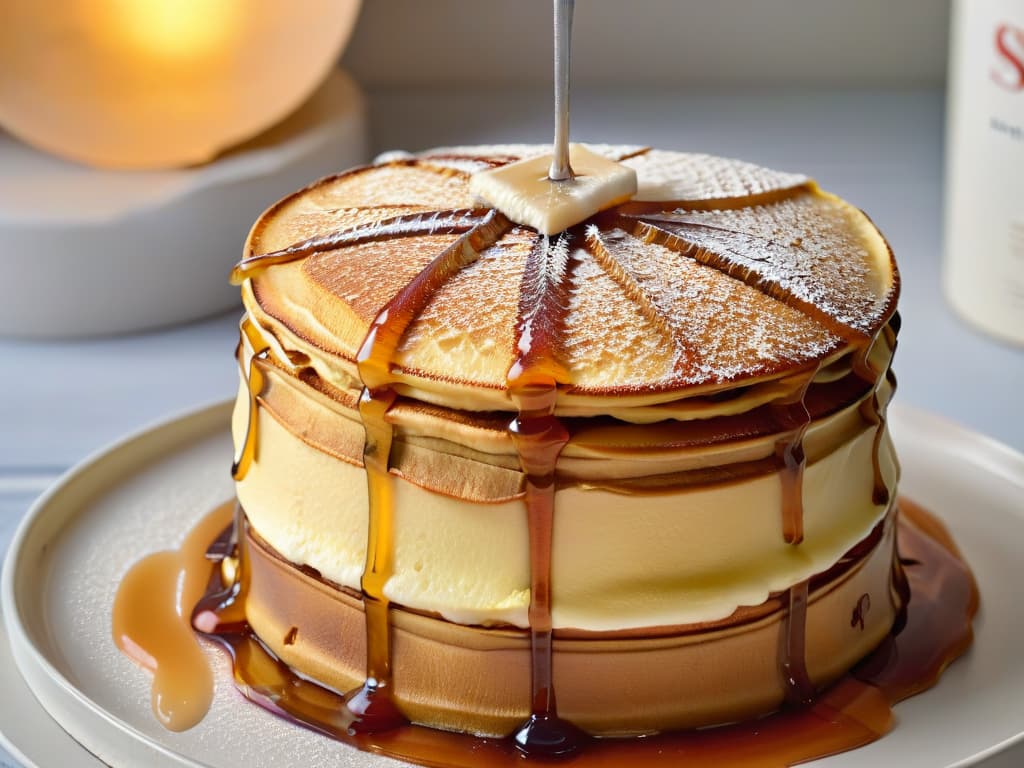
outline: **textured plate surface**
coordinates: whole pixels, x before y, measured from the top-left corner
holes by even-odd
[[[48,768],[61,765],[79,768],[101,768],[105,765],[72,738],[51,718],[34,697],[18,670],[13,659],[6,631],[0,621],[0,690],[4,691],[0,699],[0,767],[7,768],[18,764],[30,768]]]
[[[227,470],[231,449],[227,429],[229,404],[220,404],[161,425],[114,446],[71,472],[33,507],[14,540],[4,568],[2,604],[15,662],[37,698],[63,727],[103,761],[114,766],[244,766],[323,765],[366,768],[396,763],[354,750],[298,728],[244,702],[231,684],[226,659],[212,647],[208,654],[217,671],[217,691],[211,712],[199,726],[180,734],[166,732],[150,714],[149,678],[116,650],[110,637],[111,605],[121,575],[144,554],[176,545],[193,522],[233,492]],[[1024,537],[1024,457],[994,442],[928,415],[896,408],[891,420],[904,468],[903,491],[946,519],[978,577],[983,600],[973,649],[949,669],[937,688],[897,706],[898,727],[884,739],[861,749],[814,763],[825,768],[890,765],[912,768],[1019,765],[1024,756],[1024,707],[1019,696],[1024,684],[1018,641],[1024,632],[1024,607],[1018,599],[1017,585],[1024,583],[1024,561],[1017,550]],[[48,765],[23,734],[33,727],[52,728],[41,713],[27,705],[24,718],[13,719],[12,710],[0,708],[0,730],[28,758]],[[0,654],[0,671],[11,671]]]

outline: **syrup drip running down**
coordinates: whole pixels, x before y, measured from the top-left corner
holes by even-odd
[[[875,338],[859,345],[854,351],[852,365],[854,373],[863,380],[871,384],[871,391],[860,407],[860,416],[869,424],[874,426],[874,437],[872,451],[873,481],[872,502],[877,505],[887,504],[889,500],[889,491],[882,476],[879,452],[885,429],[885,419],[878,395],[878,384],[881,380],[872,366],[869,358],[874,344]]]
[[[809,584],[806,579],[788,588],[787,595],[788,608],[786,617],[782,624],[783,634],[779,644],[779,664],[784,683],[787,704],[799,706],[812,704],[815,698],[816,689],[807,671],[805,647],[806,643],[806,620],[809,595]]]
[[[519,310],[517,353],[506,382],[519,412],[509,427],[526,480],[525,501],[529,533],[531,599],[529,609],[531,648],[531,716],[513,736],[517,746],[527,754],[558,755],[574,752],[586,738],[576,727],[558,717],[552,671],[551,559],[555,504],[555,471],[559,454],[569,439],[568,429],[554,416],[559,384],[569,383],[569,375],[558,360],[558,340],[562,336],[568,299],[569,235],[563,235],[553,244],[548,237],[540,238],[527,259]]]
[[[258,441],[257,431],[258,427],[258,399],[265,386],[265,379],[257,361],[267,359],[270,350],[254,324],[248,317],[241,322],[241,330],[254,350],[245,374],[248,396],[248,409],[245,435],[240,449],[232,464],[231,470],[232,478],[239,482],[244,479],[256,457]],[[239,364],[242,365],[242,355],[239,349]]]
[[[377,732],[397,727],[406,722],[392,698],[389,601],[384,590],[392,574],[394,542],[394,516],[393,483],[389,468],[394,429],[387,419],[387,411],[397,398],[391,380],[391,361],[405,331],[436,291],[459,270],[476,260],[482,250],[494,244],[509,227],[508,221],[492,210],[439,255],[380,311],[371,325],[361,347],[357,361],[359,373],[364,388],[360,398],[359,409],[366,435],[363,456],[368,485],[368,530],[367,557],[361,581],[366,615],[367,667],[365,684],[346,695],[347,707],[355,718],[348,727],[359,732]]]
[[[266,377],[262,367],[272,363],[287,370],[294,375],[299,369],[282,354],[273,354],[269,338],[257,324],[249,317],[244,317],[240,324],[240,332],[253,351],[247,367],[243,364],[244,352],[241,342],[236,352],[240,368],[245,379],[248,396],[248,404],[246,420],[246,429],[239,451],[232,464],[231,470],[232,478],[237,482],[245,478],[252,464],[257,460],[258,438],[259,400],[266,385]]]
[[[971,642],[971,620],[978,607],[978,594],[973,580],[942,524],[914,503],[901,498],[896,565],[906,561],[907,584],[912,595],[901,627],[849,674],[824,691],[808,706],[792,707],[754,721],[702,730],[662,734],[641,739],[593,739],[581,735],[582,748],[570,758],[574,768],[605,768],[627,765],[639,768],[663,768],[668,765],[716,765],[749,768],[781,768],[849,750],[877,740],[893,727],[892,705],[934,685],[947,665],[964,652]],[[421,765],[455,768],[514,768],[522,765],[522,756],[513,739],[483,739],[405,724],[384,732],[362,733],[353,728],[354,719],[342,696],[296,674],[268,651],[248,627],[234,621],[217,623],[217,613],[244,614],[245,591],[221,575],[228,569],[214,570],[208,593],[194,612],[193,625],[227,649],[233,661],[235,679],[244,695],[271,711],[352,746]],[[215,542],[215,554],[223,556],[223,541],[239,541],[235,554],[244,566],[246,551],[245,520],[238,516],[234,533],[229,531]]]
[[[348,707],[355,717],[352,727],[365,731],[387,730],[401,724],[405,720],[391,699],[391,637],[388,599],[383,590],[392,573],[394,536],[393,503],[393,485],[388,466],[393,438],[393,427],[385,420],[386,412],[396,398],[394,391],[387,386],[372,390],[366,387],[361,395],[359,409],[366,433],[363,457],[368,486],[368,537],[366,562],[361,582],[366,620],[366,682],[346,697]]]
[[[807,393],[821,366],[816,366],[798,387],[795,395],[776,404],[773,409],[781,422],[794,430],[776,445],[776,460],[779,466],[782,486],[783,535],[785,542],[798,546],[803,539],[803,476],[806,463],[803,440],[812,419],[806,403]],[[787,589],[788,612],[779,646],[779,666],[785,689],[787,702],[793,705],[807,705],[814,701],[816,691],[806,667],[806,616],[808,597],[808,583],[805,579]],[[861,417],[873,427],[872,456],[873,478],[872,503],[882,506],[889,504],[889,491],[881,471],[880,450],[885,431],[884,413],[878,396],[879,376],[870,365],[869,358],[874,344],[873,340],[855,342],[852,357],[852,367],[855,375],[871,385],[871,391],[858,408]],[[897,603],[901,612],[908,597],[899,586],[904,578],[901,565],[897,561],[894,565],[894,583],[904,599]],[[891,343],[895,347],[895,330],[882,330],[892,334]]]
[[[700,246],[687,239],[687,231],[717,228],[682,213],[676,203],[632,204],[628,212],[619,213],[620,226],[627,228],[631,225],[636,235],[647,242],[662,245],[702,264],[722,272],[760,291],[764,292],[816,321],[833,334],[844,340],[851,350],[851,366],[855,375],[872,388],[859,410],[862,419],[874,429],[872,453],[873,477],[872,500],[876,506],[887,506],[891,495],[881,470],[880,451],[885,432],[884,410],[878,396],[878,389],[881,379],[869,358],[879,335],[870,335],[858,328],[833,316],[798,295],[781,283],[742,263]],[[799,439],[782,446],[781,462],[785,466],[801,466],[802,432]],[[796,541],[794,505],[785,503],[784,535],[788,542],[793,535]],[[893,312],[891,322],[878,332],[887,334],[893,350],[900,323],[898,313]],[[789,476],[791,482],[795,473],[787,470],[782,477]],[[783,491],[791,500],[796,495],[789,490]],[[800,395],[801,401],[807,395],[805,390]]]
[[[782,528],[784,541],[797,546],[803,541],[803,476],[806,464],[803,442],[804,436],[811,422],[811,415],[806,402],[806,395],[821,366],[816,365],[799,382],[793,395],[774,404],[773,409],[782,427],[791,431],[776,443],[775,454],[776,462],[779,468],[782,487]]]
[[[879,457],[880,448],[886,425],[885,414],[878,397],[878,390],[881,380],[871,364],[870,356],[878,336],[856,349],[853,360],[853,372],[863,380],[873,383],[870,397],[862,403],[860,414],[867,422],[875,425],[875,434],[872,452],[874,477],[873,502],[878,505],[887,504],[891,495],[882,475]],[[890,324],[880,331],[888,336],[891,347],[895,351],[898,333],[901,322],[897,313]],[[889,368],[884,375],[895,389],[895,376]]]
[[[859,407],[860,417],[873,428],[872,457],[872,502],[882,508],[889,504],[890,493],[881,470],[880,452],[885,433],[884,409],[879,398],[880,376],[869,360],[878,335],[867,335],[860,329],[838,319],[797,295],[779,281],[711,249],[702,247],[687,238],[688,229],[719,229],[729,231],[687,215],[678,203],[633,203],[616,215],[617,225],[642,240],[665,247],[743,282],[813,319],[849,345],[852,371],[871,388]],[[773,404],[772,409],[781,428],[788,432],[776,443],[774,456],[782,486],[782,535],[787,543],[798,546],[803,539],[803,477],[806,461],[802,441],[812,419],[805,398],[821,366],[816,364],[797,385],[792,395]],[[785,634],[780,640],[779,664],[789,701],[806,702],[814,697],[814,687],[807,672],[804,655],[807,583],[797,583],[788,590],[789,617],[785,624]],[[890,324],[882,329],[894,351],[900,318],[894,314]],[[596,255],[609,255],[601,246],[600,237],[594,235],[592,244]],[[894,569],[894,579],[899,585],[902,574],[898,563]],[[886,370],[886,378],[894,385],[891,370]]]
[[[806,460],[803,444],[804,436],[811,422],[811,415],[806,404],[806,395],[821,366],[816,364],[799,382],[793,395],[775,404],[773,408],[782,425],[792,431],[776,443],[775,458],[780,471],[783,539],[790,544],[797,547],[804,538],[803,481]],[[806,668],[806,616],[809,585],[807,579],[789,587],[787,594],[788,610],[779,644],[779,666],[786,694],[786,701],[794,706],[812,703],[816,690]]]

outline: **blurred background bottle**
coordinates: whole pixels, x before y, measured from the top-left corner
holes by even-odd
[[[948,112],[944,281],[946,293],[956,310],[974,325],[1004,339],[1024,344],[1024,0],[953,0]]]

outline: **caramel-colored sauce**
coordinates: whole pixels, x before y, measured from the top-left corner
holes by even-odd
[[[248,592],[250,577],[248,559],[240,556],[239,537],[244,530],[244,517],[240,505],[236,505],[235,515],[231,527],[217,538],[207,553],[207,558],[220,561],[219,580],[227,586],[223,590],[216,592],[207,591],[194,607],[192,615],[192,624],[195,629],[208,634],[240,631],[247,626],[245,607],[245,597]]]
[[[971,620],[978,607],[978,593],[971,575],[941,523],[917,505],[901,499],[898,560],[906,563],[906,577],[911,596],[903,622],[871,656],[809,703],[785,706],[781,711],[757,720],[695,731],[660,734],[639,739],[596,739],[580,735],[570,762],[582,768],[617,766],[716,765],[749,768],[780,768],[846,751],[879,739],[893,727],[892,704],[934,685],[947,665],[964,652],[971,640]],[[342,696],[294,673],[266,649],[248,627],[230,622],[214,627],[210,636],[231,653],[236,680],[245,696],[280,715],[360,749],[380,753],[417,764],[453,768],[511,768],[522,764],[522,755],[514,740],[477,738],[406,724],[384,731],[365,733],[352,728],[355,719]],[[244,604],[244,595],[215,570],[208,595],[196,610],[194,624],[211,626],[206,616],[209,606]],[[860,601],[854,609],[868,610]]]
[[[803,518],[803,476],[806,465],[806,460],[803,444],[804,436],[812,420],[812,416],[807,404],[807,393],[821,366],[816,364],[800,381],[793,395],[772,405],[772,409],[782,428],[791,430],[776,442],[775,453],[776,463],[779,468],[782,487],[782,530],[784,541],[796,545],[801,543],[804,535]]]
[[[232,477],[237,481],[244,479],[256,457],[258,442],[258,400],[266,385],[266,378],[260,366],[261,361],[270,360],[270,349],[268,341],[250,317],[244,317],[240,324],[241,332],[251,346],[253,353],[247,366],[243,366],[243,356],[241,347],[237,352],[239,363],[245,376],[248,395],[248,409],[245,434],[237,455],[233,461],[231,469]]]
[[[513,735],[514,744],[527,755],[557,756],[575,752],[586,739],[576,727],[558,717],[552,669],[551,562],[555,507],[555,472],[557,461],[571,434],[555,415],[559,385],[569,384],[569,377],[559,360],[559,340],[563,331],[567,303],[567,235],[554,244],[547,238],[540,239],[528,257],[517,326],[517,352],[506,382],[519,413],[508,427],[526,478],[525,503],[529,536],[531,600],[528,613],[531,644],[531,716]]]
[[[633,225],[638,236],[647,241],[668,247],[772,295],[778,300],[816,320],[831,333],[844,340],[852,349],[852,366],[854,374],[870,387],[870,393],[860,407],[860,415],[865,422],[874,427],[872,500],[874,504],[881,506],[888,504],[891,495],[883,477],[879,453],[885,430],[885,413],[877,391],[882,377],[872,366],[869,357],[880,333],[888,334],[894,348],[901,322],[894,305],[895,291],[890,294],[891,303],[886,312],[889,322],[875,333],[868,333],[829,314],[821,308],[796,295],[777,282],[763,283],[758,271],[749,269],[707,249],[698,248],[678,233],[664,226],[674,221],[669,213],[674,205],[670,203],[633,203],[622,208],[618,213],[623,226]],[[714,227],[710,225],[687,220],[687,227]],[[782,455],[785,464],[799,465],[799,458],[795,456],[788,460]],[[689,202],[682,208],[695,208]]]
[[[365,432],[363,459],[369,488],[367,558],[360,583],[366,616],[366,681],[343,696],[292,672],[250,630],[244,614],[249,575],[240,539],[243,523],[239,513],[230,532],[217,539],[209,554],[222,562],[193,613],[193,627],[224,645],[233,657],[235,677],[246,695],[280,714],[353,745],[425,765],[459,766],[510,766],[527,757],[571,756],[580,766],[720,763],[763,768],[787,765],[845,750],[878,738],[891,727],[891,703],[935,683],[943,667],[966,648],[978,597],[972,579],[937,522],[909,503],[900,531],[902,561],[893,562],[893,601],[902,610],[891,637],[857,669],[823,694],[816,692],[807,671],[805,657],[808,581],[799,582],[783,594],[786,614],[780,629],[778,664],[788,703],[784,711],[751,723],[630,740],[593,739],[559,717],[552,673],[551,561],[557,461],[571,434],[568,425],[554,415],[559,389],[573,383],[560,358],[571,266],[568,235],[540,239],[527,260],[520,297],[515,356],[505,382],[518,412],[508,427],[524,474],[530,562],[531,716],[508,740],[478,739],[409,725],[393,697],[389,603],[384,591],[393,569],[395,527],[391,461],[394,428],[387,415],[397,398],[391,363],[407,329],[439,288],[509,230],[511,224],[495,211],[465,209],[394,217],[304,241],[281,251],[248,257],[238,265],[232,278],[238,283],[273,265],[287,263],[317,252],[377,240],[429,234],[461,235],[381,309],[367,331],[356,362],[363,387],[358,408]],[[776,445],[774,460],[781,480],[783,540],[797,547],[803,539],[803,438],[813,415],[807,401],[817,367],[800,380],[792,396],[766,408],[785,433]],[[874,339],[789,296],[782,299],[815,317],[852,346],[853,374],[871,389],[859,412],[873,428],[874,503],[883,505],[890,499],[878,459],[886,421],[878,392],[879,377],[869,359]],[[257,457],[258,403],[266,384],[262,366],[273,363],[273,352],[261,330],[247,317],[241,329],[253,351],[245,373],[249,395],[246,433],[231,470],[236,480],[242,480]],[[139,662],[159,671],[174,666],[173,650],[161,646],[156,654],[138,653]],[[191,689],[193,673],[182,665],[178,687]],[[851,618],[852,627],[863,614],[870,606],[858,601]],[[747,282],[754,278],[720,264],[715,267]],[[121,646],[130,655],[139,648]],[[933,590],[938,583],[949,595]]]
[[[772,408],[781,425],[791,431],[776,443],[775,456],[781,483],[782,532],[784,541],[797,547],[804,539],[803,479],[806,463],[803,440],[812,418],[807,402],[807,393],[821,366],[817,364],[800,380],[793,395],[774,404]],[[782,625],[784,635],[779,644],[779,665],[787,702],[797,705],[808,704],[814,700],[815,690],[806,666],[806,615],[809,592],[809,582],[804,580],[788,588],[786,597],[788,608],[786,618]]]
[[[431,218],[426,225],[404,217],[398,225],[412,227],[415,232],[429,225],[431,232],[442,231],[437,227],[456,227],[451,231],[465,233],[440,254],[380,310],[366,334],[357,358],[358,371],[364,387],[359,402],[359,411],[365,433],[363,459],[368,485],[368,537],[366,562],[361,580],[365,608],[367,657],[365,683],[346,695],[347,708],[353,717],[346,727],[358,732],[378,732],[398,727],[406,721],[391,696],[391,634],[388,599],[383,589],[393,573],[394,527],[393,479],[389,471],[394,428],[387,418],[387,412],[398,396],[391,386],[391,361],[406,329],[438,289],[459,270],[476,260],[483,249],[493,244],[508,228],[508,222],[493,210],[473,219],[469,210],[444,218]],[[395,237],[395,231],[381,235],[370,227],[367,234],[353,229],[348,237]],[[301,247],[316,249],[329,246],[323,242]]]
[[[364,461],[368,484],[368,533],[367,556],[361,582],[365,608],[367,652],[365,683],[346,696],[349,709],[356,718],[350,727],[370,731],[385,730],[399,725],[405,720],[391,698],[391,633],[388,613],[389,601],[384,592],[384,587],[393,572],[394,514],[392,478],[387,468],[393,439],[393,427],[384,418],[395,397],[393,390],[385,388],[376,392],[364,389],[359,408],[366,433]]]
[[[569,433],[553,414],[558,389],[553,384],[548,387],[534,385],[513,390],[520,412],[509,427],[527,477],[525,502],[529,534],[531,600],[529,608],[531,647],[531,716],[515,734],[515,743],[527,754],[559,755],[574,751],[582,738],[577,729],[558,717],[552,670],[551,563],[554,520],[555,465],[559,454],[569,439]]]
[[[805,649],[806,641],[806,619],[809,594],[809,580],[803,580],[787,590],[788,607],[786,617],[782,624],[783,635],[779,644],[779,663],[784,685],[787,702],[792,705],[806,705],[812,703],[815,697],[816,690],[807,670]]]
[[[190,625],[192,610],[206,590],[215,563],[206,557],[210,542],[230,523],[234,502],[229,502],[214,510],[191,529],[178,549],[153,553],[133,565],[121,580],[113,606],[112,633],[117,647],[137,664],[152,673],[152,709],[159,722],[173,732],[191,728],[202,719],[211,704],[214,688],[212,671]]]
[[[284,264],[305,258],[315,253],[357,245],[373,241],[421,235],[463,234],[477,228],[484,219],[493,216],[495,212],[487,209],[435,210],[425,215],[421,213],[404,214],[369,223],[342,229],[296,243],[284,249],[268,253],[250,255],[242,259],[231,272],[231,283],[237,285],[272,266]],[[365,172],[365,168],[352,170],[347,175]]]
[[[886,425],[884,410],[881,405],[878,394],[878,387],[882,378],[873,368],[869,358],[877,336],[868,341],[862,342],[855,349],[852,361],[853,372],[864,381],[871,384],[870,396],[863,401],[859,409],[861,417],[874,428],[874,436],[872,450],[873,480],[872,502],[877,505],[887,505],[891,496],[882,474],[879,452]]]
[[[919,505],[907,499],[900,499],[901,516],[906,523],[899,530],[899,558],[896,569],[901,573],[894,586],[909,593],[900,631],[889,636],[875,652],[859,665],[853,674],[859,679],[880,688],[892,702],[901,701],[932,686],[951,661],[967,650],[974,638],[970,619],[978,610],[980,598],[977,587],[952,538],[943,524]],[[967,618],[956,622],[957,615]]]

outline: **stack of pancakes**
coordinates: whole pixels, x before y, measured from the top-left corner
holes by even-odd
[[[553,678],[560,716],[592,734],[637,734],[732,721],[772,711],[803,686],[821,687],[842,674],[887,636],[901,607],[894,524],[897,463],[884,425],[897,327],[898,277],[890,250],[867,216],[805,178],[726,159],[632,147],[589,147],[637,171],[639,191],[633,199],[550,238],[515,223],[470,197],[470,174],[544,152],[543,146],[460,147],[386,159],[315,183],[276,204],[257,220],[236,273],[246,309],[238,354],[243,376],[234,421],[237,493],[247,521],[247,619],[264,644],[297,672],[342,692],[360,686],[367,672],[363,585],[368,543],[367,436],[360,406],[369,336],[394,330],[382,371],[393,400],[384,417],[394,436],[386,459],[391,491],[387,597],[392,698],[410,721],[489,736],[510,734],[531,713],[531,529],[524,500],[529,480],[511,426],[521,412],[510,383],[541,338],[556,396],[553,415],[569,435],[555,463],[550,571]],[[440,279],[424,280],[454,253],[460,261]]]

